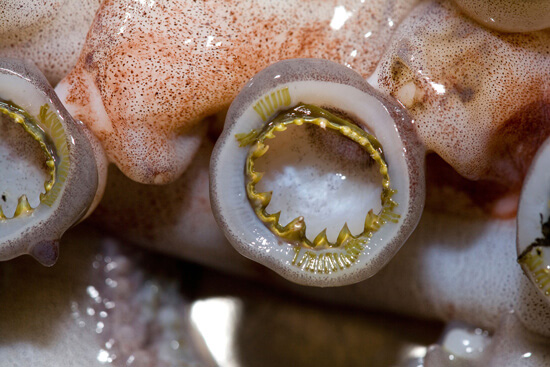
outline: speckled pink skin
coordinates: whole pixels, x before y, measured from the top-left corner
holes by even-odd
[[[346,64],[367,77],[381,60],[377,71],[370,81],[408,107],[416,122],[417,131],[427,150],[436,152],[465,178],[498,180],[514,193],[494,209],[496,215],[513,216],[515,209],[514,200],[535,150],[550,132],[547,124],[550,96],[546,80],[550,70],[550,33],[543,31],[526,34],[501,34],[488,30],[461,14],[457,7],[448,1],[427,3],[420,6],[400,25],[394,38],[388,43],[391,35],[414,1],[356,3],[352,2],[307,2],[298,7],[288,2],[275,6],[259,1],[220,4],[178,2],[166,4],[156,2],[128,3],[121,1],[104,2],[95,20],[77,66],[57,89],[71,113],[88,125],[103,144],[108,157],[131,179],[145,183],[165,183],[174,181],[188,167],[204,136],[205,126],[200,121],[205,117],[224,110],[247,79],[266,66],[280,59],[296,57],[320,57]],[[345,23],[335,22],[338,7],[341,11]]]
[[[197,128],[204,117],[223,110],[245,80],[259,69],[280,58],[310,56],[330,58],[346,64],[368,77],[381,56],[382,60],[374,77],[369,80],[383,91],[398,98],[416,118],[417,131],[428,151],[434,151],[448,161],[459,173],[471,179],[485,178],[503,180],[513,189],[519,186],[530,158],[545,136],[548,95],[544,78],[548,73],[548,30],[530,34],[504,35],[488,31],[459,13],[452,3],[443,1],[423,3],[400,25],[394,38],[386,45],[391,29],[379,11],[373,25],[386,31],[367,37],[360,13],[371,9],[359,8],[338,32],[330,27],[335,4],[326,2],[322,7],[307,2],[299,11],[308,11],[315,5],[315,20],[294,11],[292,7],[258,10],[263,3],[245,3],[250,12],[237,12],[237,4],[230,7],[200,3],[134,3],[123,12],[124,2],[104,2],[94,23],[78,65],[57,89],[73,114],[87,123],[103,143],[109,157],[131,179],[148,183],[163,183],[175,179],[188,165],[202,138]],[[188,14],[185,23],[177,17],[158,18],[161,14],[184,13]],[[410,81],[415,89],[411,97],[400,89]],[[163,228],[167,222],[149,223],[150,229]],[[147,242],[156,248],[159,241],[156,237]],[[405,6],[397,7],[396,14],[405,14]],[[349,44],[338,42],[339,37],[351,40]],[[276,23],[265,14],[278,15]],[[168,37],[173,29],[179,37]],[[528,78],[519,79],[520,73],[527,73]],[[292,24],[293,19],[301,19],[298,25]]]
[[[74,117],[85,122],[101,140],[109,158],[130,178],[139,182],[160,184],[174,181],[189,165],[200,144],[205,128],[200,123],[201,119],[226,108],[246,81],[257,72],[278,60],[299,57],[315,57],[328,59],[349,65],[366,77],[372,73],[395,26],[411,8],[415,0],[337,1],[296,1],[274,2],[257,0],[212,2],[174,1],[142,1],[116,0],[103,3],[93,23],[77,66],[57,87],[58,93]]]
[[[55,86],[75,65],[85,40],[86,34],[92,22],[94,15],[102,0],[30,0],[26,1],[14,0],[4,0],[1,5],[0,16],[0,56],[27,59],[32,60],[44,74],[50,83]]]
[[[376,75],[372,78],[382,91],[395,97],[403,103],[416,121],[416,131],[428,150],[437,153],[461,175],[471,180],[488,179],[500,182],[518,191],[524,176],[537,149],[550,133],[550,31],[508,34],[491,31],[462,15],[455,5],[447,1],[425,3],[417,7],[399,27],[380,63]]]
[[[115,15],[116,3],[106,2],[96,22],[85,50],[75,70],[58,90],[63,95],[73,112],[86,121],[101,139],[110,157],[132,178],[145,182],[164,182],[172,180],[182,171],[200,145],[201,133],[191,134],[185,152],[174,140],[174,136],[206,115],[223,109],[238,86],[241,75],[266,65],[249,65],[239,51],[250,50],[245,56],[273,61],[281,46],[271,48],[261,35],[243,40],[235,53],[216,44],[218,36],[232,45],[237,42],[210,24],[186,16],[186,24],[204,24],[198,34],[189,30],[190,44],[185,44],[186,38],[172,37],[163,41],[192,51],[183,58],[166,58],[159,48],[162,43],[150,45],[150,37],[140,44],[139,29],[150,30],[142,22],[151,9],[148,2],[134,3],[127,21]],[[343,302],[444,319],[460,318],[491,328],[498,328],[500,316],[511,307],[516,309],[523,324],[538,333],[549,335],[548,307],[523,276],[508,245],[513,239],[512,222],[487,223],[486,219],[438,218],[429,213],[412,239],[386,270],[358,288],[342,288],[320,298],[339,298]],[[437,95],[437,86],[423,84],[423,90],[428,93],[426,117],[450,104],[451,110],[472,117],[460,119],[467,127],[464,131],[475,141],[480,160],[462,158],[460,146],[468,140],[452,139],[452,125],[434,125],[418,114],[419,132],[424,135],[426,145],[452,162],[455,168],[468,177],[496,177],[503,172],[490,167],[492,163],[502,164],[515,175],[523,170],[509,163],[518,157],[530,157],[523,149],[507,160],[487,161],[491,147],[499,147],[498,141],[488,146],[483,144],[491,141],[486,134],[506,140],[518,132],[534,140],[524,148],[532,149],[543,136],[538,129],[546,127],[520,123],[547,121],[548,101],[547,79],[539,77],[547,74],[548,58],[548,31],[522,35],[503,36],[486,31],[459,15],[449,3],[429,3],[404,25],[398,36],[389,45],[391,51],[405,51],[411,34],[418,34],[410,42],[425,45],[434,35],[433,31],[441,29],[469,36],[469,46],[491,58],[492,62],[462,64],[449,79],[431,55],[413,54],[429,66],[431,81],[457,93],[446,99]],[[478,68],[480,76],[512,72],[514,78],[506,79],[508,92],[513,91],[515,99],[503,102],[499,90],[491,86],[488,92],[492,99],[469,103],[459,100],[470,95],[456,88],[455,77],[465,81],[464,71],[473,72]],[[368,76],[376,64],[364,58],[365,70],[358,63],[359,58],[371,41],[362,40],[358,46],[352,45],[347,49],[325,50]],[[161,83],[157,86],[148,72],[135,77],[128,69],[118,70],[138,54],[146,56],[137,67],[157,67]],[[158,236],[142,241],[149,246],[158,248],[164,226],[171,225],[173,233],[178,233],[178,222],[161,222],[154,223]],[[193,231],[208,233],[213,239],[220,235],[205,219],[203,227],[194,227]],[[155,103],[147,104],[148,93],[159,90],[168,91]],[[491,117],[480,126],[468,126],[479,115]],[[101,32],[109,30],[113,36],[126,24],[119,38],[100,37]],[[388,80],[388,85],[379,87],[397,96],[398,88]],[[162,71],[175,70],[174,84],[162,76]],[[192,241],[186,250],[164,249],[173,253],[184,254],[194,251]],[[492,53],[490,45],[509,55],[505,60]],[[207,19],[208,9],[195,4],[197,13]],[[217,69],[216,65],[224,65],[228,58],[235,69]],[[526,74],[536,80],[527,87],[516,80],[527,80]],[[184,218],[188,206],[174,211],[175,216]],[[140,201],[146,190],[136,189],[135,203]],[[378,77],[391,77],[390,63]],[[449,139],[442,145],[430,140],[432,136]],[[539,114],[533,118],[523,112],[527,106]],[[128,237],[132,228],[113,228]],[[162,206],[151,206],[150,216],[157,215]],[[189,92],[181,100],[174,87]],[[318,45],[303,47],[314,56]],[[190,190],[178,197],[182,200],[196,194]],[[530,70],[525,55],[539,67]],[[448,67],[455,66],[456,59],[444,59]],[[225,242],[219,241],[209,252],[216,253],[216,246],[224,247]],[[173,101],[188,101],[185,110]],[[453,121],[456,116],[451,113],[443,124]],[[236,29],[235,37],[239,39],[244,29]],[[411,303],[403,305],[402,298],[413,299]],[[147,107],[147,111],[133,110],[127,106],[139,108]],[[265,46],[255,49],[246,42]],[[519,130],[517,126],[528,126],[533,129]],[[354,22],[352,16],[342,30]],[[388,60],[396,55],[390,52],[384,59]],[[441,56],[441,50],[435,49],[433,55]],[[147,214],[133,224],[138,226]],[[223,63],[215,63],[216,57],[223,59]],[[426,70],[415,65],[412,70]],[[209,216],[207,207],[201,215]],[[129,193],[123,200],[132,201]],[[294,28],[287,26],[284,30],[289,32]],[[223,264],[226,258],[215,259]],[[350,57],[355,48],[359,53]],[[331,12],[323,24],[328,24]],[[116,71],[128,71],[119,76]],[[495,235],[490,242],[486,236]],[[181,70],[193,71],[184,75]],[[121,212],[110,212],[113,217]],[[179,233],[186,238],[190,233]],[[211,20],[219,19],[213,13]],[[209,36],[215,36],[208,45]],[[121,184],[118,193],[125,190]]]

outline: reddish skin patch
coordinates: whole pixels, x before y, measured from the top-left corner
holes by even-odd
[[[525,106],[522,110],[517,112],[501,125],[493,136],[490,145],[490,150],[493,157],[494,166],[493,170],[501,176],[503,181],[511,182],[511,186],[517,187],[521,185],[529,167],[538,149],[550,134],[550,102],[538,101]]]
[[[155,2],[154,6],[126,0],[111,0],[103,3],[92,26],[78,63],[66,80],[70,83],[78,80],[78,76],[89,74],[99,93],[113,127],[113,131],[100,131],[97,122],[87,118],[86,101],[87,88],[77,82],[69,88],[70,112],[84,121],[100,139],[110,159],[127,175],[138,182],[150,183],[164,173],[166,182],[174,180],[189,163],[199,144],[177,141],[184,136],[198,134],[193,128],[203,119],[224,109],[253,75],[274,62],[288,58],[307,57],[323,58],[350,65],[366,77],[372,73],[392,32],[387,21],[388,13],[398,22],[407,12],[414,0],[373,1],[363,4],[359,1],[307,1],[296,0],[283,2],[255,1],[194,2],[188,1]],[[330,26],[336,6],[344,6],[347,11],[354,10],[353,14],[338,31]],[[366,32],[373,32],[371,37],[364,38]]]
[[[529,105],[502,124],[492,138],[490,148],[493,163],[492,172],[487,174],[488,179],[469,180],[460,175],[448,164],[435,154],[427,156],[428,205],[444,211],[471,213],[476,205],[486,213],[497,218],[507,219],[515,217],[519,200],[519,196],[526,174],[537,151],[540,146],[550,134],[550,103],[538,102]],[[470,201],[455,202],[452,207],[438,202],[433,196],[445,188],[464,193]]]

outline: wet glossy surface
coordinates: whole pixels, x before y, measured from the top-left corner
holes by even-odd
[[[101,0],[31,0],[27,1],[13,0],[4,0],[2,4],[2,11],[0,15],[0,56],[5,57],[11,57],[32,60],[41,70],[53,86],[62,79],[75,65],[94,15],[100,4]]]
[[[8,117],[9,123],[17,123],[25,127],[25,134],[31,136],[35,143],[39,144],[43,153],[41,162],[52,166],[47,171],[47,178],[42,184],[45,195],[39,198],[41,204],[31,208],[26,198],[28,194],[32,203],[36,203],[36,196],[42,191],[25,187],[27,183],[13,178],[26,173],[20,172],[12,175],[10,169],[19,170],[12,158],[0,161],[1,174],[12,178],[1,180],[0,192],[6,196],[18,193],[22,196],[8,199],[18,203],[13,217],[0,216],[0,259],[7,260],[25,254],[31,254],[42,264],[48,266],[54,265],[59,252],[58,242],[63,233],[85,215],[98,190],[98,176],[96,162],[85,127],[70,116],[39,69],[32,62],[0,57],[0,100],[5,101],[2,107],[2,115]],[[11,142],[3,138],[0,142],[5,152]],[[21,143],[21,149],[26,145]]]
[[[518,192],[529,165],[538,147],[550,133],[550,87],[548,79],[550,72],[550,34],[549,30],[529,33],[499,33],[483,27],[467,17],[450,1],[429,1],[418,5],[398,27],[382,58],[374,77],[369,79],[383,91],[399,100],[415,120],[416,130],[426,149],[437,153],[461,175],[470,180],[490,179]]]
[[[276,2],[259,0],[211,2],[175,1],[144,1],[118,0],[104,4],[94,22],[76,67],[57,87],[58,92],[73,115],[87,124],[101,140],[109,158],[131,179],[145,183],[165,183],[174,181],[190,163],[206,130],[202,118],[225,110],[249,78],[274,62],[288,58],[309,57],[329,59],[354,68],[365,77],[372,73],[396,25],[417,0],[370,0],[292,1]]]
[[[512,194],[489,209],[493,215],[513,217],[522,178],[538,145],[549,133],[549,30],[513,35],[496,33],[461,15],[450,1],[427,2],[401,23],[413,1],[366,2],[340,1],[307,4],[300,9],[266,6],[264,2],[241,2],[222,7],[192,2],[178,38],[166,31],[179,17],[162,17],[167,12],[184,10],[160,1],[113,1],[92,28],[93,38],[80,59],[73,82],[84,93],[72,95],[80,117],[88,122],[108,148],[110,156],[131,178],[157,183],[171,181],[190,163],[174,195],[133,186],[131,195],[123,182],[111,194],[123,194],[102,219],[119,235],[137,238],[139,243],[234,271],[258,270],[230,252],[212,220],[206,188],[205,160],[210,148],[200,142],[205,130],[190,128],[207,115],[223,110],[247,78],[276,59],[299,56],[328,57],[357,70],[366,78],[383,56],[382,74],[368,80],[397,99],[412,112],[425,145],[448,161],[461,174],[469,178],[499,179]],[[95,240],[72,236],[73,243],[90,243],[90,253],[76,251],[70,261],[53,270],[32,267],[26,258],[9,264],[0,264],[0,351],[11,365],[33,365],[36,360],[56,367],[82,360],[82,366],[123,362],[134,366],[168,363],[162,359],[169,356],[180,363],[235,365],[302,364],[363,365],[370,362],[383,366],[396,362],[403,348],[415,356],[425,353],[425,344],[407,341],[394,337],[407,321],[392,323],[393,316],[371,331],[370,317],[320,303],[294,303],[286,293],[274,297],[270,291],[233,291],[233,282],[221,277],[191,270],[167,278],[139,265],[123,266],[123,256],[114,261],[110,251],[97,254]],[[538,366],[549,359],[547,341],[532,336],[507,312],[512,306],[526,326],[541,334],[550,335],[548,306],[515,263],[513,221],[446,218],[429,213],[410,243],[420,247],[404,249],[381,275],[379,286],[341,294],[343,302],[450,320],[458,317],[496,330],[495,342],[482,366]],[[53,81],[69,70],[91,17],[50,0],[37,13],[23,9],[29,16],[0,24],[2,53],[34,58]],[[447,350],[434,347],[425,366],[466,365]],[[58,41],[72,23],[83,25],[60,45]],[[469,180],[459,197],[478,191],[479,186]],[[504,22],[480,10],[478,21]],[[442,196],[445,207],[456,205],[458,196]],[[49,31],[39,31],[35,26],[50,18]],[[464,209],[469,215],[480,210],[474,197],[472,205]],[[162,23],[161,32],[153,32],[155,20]],[[175,101],[187,103],[184,109],[174,109]],[[322,15],[317,21],[308,17],[314,12]],[[218,329],[224,329],[224,338],[216,338]],[[164,90],[160,99],[150,91]],[[109,129],[122,121],[116,134]],[[7,36],[16,27],[26,30]],[[289,334],[302,343],[289,343]],[[15,50],[9,42],[23,42]],[[116,151],[119,143],[128,150]],[[317,297],[333,300],[331,294]],[[184,88],[184,96],[173,92]]]
[[[357,366],[366,364],[383,367],[396,365],[412,357],[422,356],[426,345],[435,342],[442,326],[432,322],[422,322],[396,316],[377,314],[302,300],[274,288],[210,271],[191,264],[122,246],[81,225],[64,238],[62,257],[54,268],[37,267],[28,257],[0,264],[0,353],[5,367],[39,365],[52,367],[79,366],[218,366],[238,367],[295,365],[300,366]]]

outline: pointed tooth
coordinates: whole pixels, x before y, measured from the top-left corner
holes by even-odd
[[[258,158],[262,156],[266,153],[269,148],[269,146],[264,144],[260,142],[257,142],[254,148],[252,155],[254,158]]]
[[[379,218],[371,209],[368,213],[366,217],[364,227],[364,231],[373,231],[377,230],[380,226],[379,222]]]
[[[339,246],[346,242],[348,239],[353,238],[353,235],[351,233],[351,232],[348,227],[347,223],[345,223],[338,236],[336,243]]]
[[[262,172],[255,172],[255,171],[250,174],[251,178],[251,182],[255,184],[259,182],[263,177],[264,173]]]
[[[329,246],[329,242],[326,235],[326,228],[318,234],[313,241],[313,244],[315,248],[320,247],[325,247]]]
[[[59,254],[59,240],[47,240],[35,244],[30,251],[29,254],[33,257],[44,266],[51,266],[55,264],[58,258]]]
[[[264,207],[264,208],[267,207],[271,200],[272,196],[272,191],[268,192],[265,192],[257,194],[257,200],[258,200],[260,205]]]
[[[282,123],[280,123],[276,125],[275,128],[276,131],[283,131],[287,130],[287,127]]]
[[[279,212],[272,214],[271,214],[266,217],[267,221],[272,223],[277,224],[279,223],[279,218],[281,213],[279,210]]]
[[[3,212],[2,207],[0,204],[0,220],[5,220],[7,219]]]
[[[53,180],[50,180],[44,183],[44,187],[46,191],[46,193],[50,191],[53,186],[54,182]]]
[[[29,203],[27,198],[26,195],[22,195],[18,200],[18,203],[14,214],[14,218],[20,216],[22,216],[30,214],[33,210]]]
[[[291,226],[294,228],[300,228],[305,227],[305,221],[303,216],[299,216],[291,221],[287,226]]]
[[[306,228],[304,218],[303,216],[299,216],[286,225],[283,230],[284,237],[291,240],[298,241],[302,241],[305,236],[305,230]]]

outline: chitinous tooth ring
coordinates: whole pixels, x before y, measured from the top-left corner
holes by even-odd
[[[518,261],[527,275],[546,301],[550,303],[550,138],[547,138],[538,150],[532,162],[524,182],[519,203],[517,217],[517,247]]]
[[[13,59],[0,59],[0,262],[28,253],[45,265],[53,265],[58,257],[58,240],[66,230],[86,215],[97,193],[98,179],[96,160],[83,125],[74,121],[65,109],[40,71],[33,64]]]
[[[310,59],[297,59],[279,62],[264,70],[251,79],[231,105],[226,118],[224,130],[215,147],[211,162],[211,198],[215,217],[230,242],[241,254],[272,269],[287,279],[301,284],[319,286],[336,286],[354,283],[374,275],[391,259],[415,228],[421,216],[425,195],[423,147],[418,141],[410,118],[402,106],[378,93],[358,74],[348,68],[326,60]]]

